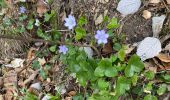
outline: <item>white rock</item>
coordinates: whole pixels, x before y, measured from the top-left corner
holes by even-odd
[[[117,10],[124,16],[129,15],[127,14],[132,14],[136,12],[137,12],[141,5],[141,0],[121,0],[118,4]]]
[[[166,17],[165,15],[160,15],[162,16],[154,17],[152,19],[152,25],[153,37],[159,37],[159,32],[161,31],[163,24],[164,21]]]
[[[43,89],[41,88],[41,84],[38,82],[33,84],[29,87],[31,87],[34,88],[38,90],[39,90]]]
[[[50,100],[52,98],[50,97],[52,96],[46,95],[41,99],[44,100]]]
[[[157,56],[162,49],[161,48],[161,44],[159,39],[152,37],[147,37],[142,41],[141,42],[138,46],[137,50],[137,54],[141,59],[143,61],[147,59],[152,58],[155,56]]]

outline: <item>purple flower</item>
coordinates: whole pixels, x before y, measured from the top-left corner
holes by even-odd
[[[65,18],[65,24],[63,24],[67,27],[69,28],[67,29],[71,29],[70,30],[74,28],[76,25],[76,21],[74,17],[75,16],[69,15],[68,18]]]
[[[25,13],[26,12],[26,8],[23,6],[22,5],[19,9],[20,14],[21,13]]]
[[[60,53],[67,54],[65,53],[69,50],[68,49],[65,45],[61,45],[60,47],[59,45],[59,53]]]
[[[103,30],[98,30],[96,36],[95,34],[95,39],[97,39],[97,43],[99,44],[103,43],[106,44],[108,42],[107,39],[109,36],[110,35],[106,34],[107,33]]]

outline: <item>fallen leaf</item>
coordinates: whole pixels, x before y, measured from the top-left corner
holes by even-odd
[[[42,58],[38,58],[38,60],[41,66],[43,66],[46,62],[46,61],[44,57]]]
[[[170,5],[170,0],[166,0],[168,5],[169,3]]]
[[[41,18],[45,12],[46,13],[48,9],[48,7],[47,3],[43,0],[38,0],[37,5],[37,13],[38,13]]]
[[[162,16],[154,17],[152,19],[152,25],[153,37],[159,37],[159,33],[160,33],[165,19],[167,17],[164,15],[160,15]]]
[[[157,68],[155,64],[153,63],[155,62],[148,61],[150,62],[145,62],[144,65],[146,70],[149,70],[154,72],[155,74],[157,72]]]
[[[95,25],[98,25],[103,22],[103,16],[104,15],[100,14],[95,21]]]
[[[150,3],[159,3],[161,1],[159,0],[150,0]]]
[[[114,52],[113,51],[113,47],[111,41],[109,40],[107,44],[105,44],[102,50],[102,53],[107,54]]]
[[[71,91],[67,94],[70,96],[75,96],[76,95],[76,91]]]
[[[118,4],[117,11],[118,11],[124,16],[128,15],[129,14],[135,14],[133,13],[137,12],[141,5],[141,0],[121,0]]]
[[[143,61],[147,59],[152,58],[158,55],[159,53],[159,51],[160,53],[162,49],[161,48],[161,44],[159,39],[152,37],[147,37],[142,41],[141,42],[138,46],[137,50],[137,54],[141,59]]]
[[[129,43],[126,47],[125,52],[126,55],[132,52],[135,48],[135,46],[131,46]]]
[[[15,68],[22,67],[23,67],[23,64],[25,60],[24,59],[16,58],[12,61],[11,62],[10,64],[7,64],[4,66],[9,67]]]
[[[145,11],[144,9],[143,14],[142,16],[146,19],[150,19],[152,15],[150,11],[146,10]]]
[[[0,88],[2,88],[4,83],[3,81],[3,77],[0,77]],[[0,100],[1,100],[1,99],[0,98]]]
[[[99,2],[105,4],[106,3],[110,1],[108,0],[99,0]]]
[[[10,71],[4,74],[6,75],[2,76],[4,77],[4,86],[6,93],[4,98],[6,99],[4,100],[15,100],[14,97],[15,99],[14,94],[17,94],[16,90],[17,80],[18,82],[17,77],[17,73],[13,70],[12,70]]]
[[[27,60],[30,61],[35,58],[35,54],[36,48],[31,47],[28,52],[27,56]]]
[[[37,70],[36,72],[35,70],[31,76],[29,76],[29,78],[25,80],[23,84],[24,86],[31,81],[34,80],[37,75],[39,71]]]
[[[163,62],[168,62],[166,63],[170,62],[170,56],[167,54],[160,53],[160,54],[155,57],[157,57]]]
[[[168,50],[170,53],[170,42],[169,44],[165,46],[164,50]]]

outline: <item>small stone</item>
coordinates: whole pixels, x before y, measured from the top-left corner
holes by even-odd
[[[150,11],[146,10],[145,11],[144,9],[143,14],[142,16],[146,19],[150,19],[152,15]]]

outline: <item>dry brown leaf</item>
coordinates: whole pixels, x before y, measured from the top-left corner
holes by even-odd
[[[170,0],[166,0],[168,5],[169,3],[170,5]]]
[[[4,0],[5,4],[10,8],[13,8],[14,6],[14,0]]]
[[[150,11],[146,10],[145,11],[144,9],[143,14],[142,16],[146,19],[150,19],[152,15]]]
[[[0,95],[0,100],[4,100],[3,97],[3,95]]]
[[[3,83],[3,77],[0,77],[0,88],[4,87],[3,86],[4,81]],[[1,99],[0,98],[0,100],[1,100]]]
[[[132,45],[128,44],[126,49],[125,50],[126,55],[130,53],[134,50],[135,46],[130,46]]]
[[[5,100],[14,100],[15,96],[14,98],[14,94],[16,94],[16,90],[15,86],[17,85],[17,73],[13,70],[12,70],[8,72],[4,75],[4,87],[6,91],[5,98]]]
[[[103,15],[101,14],[96,18],[95,23],[95,25],[98,25],[103,22]]]
[[[48,9],[48,7],[47,3],[43,0],[38,0],[37,5],[37,13],[38,13],[41,18],[45,12],[46,13]]]
[[[144,65],[146,70],[149,70],[154,72],[155,74],[157,72],[157,68],[153,62],[149,61],[150,62],[145,62]]]
[[[26,84],[33,80],[34,80],[37,75],[39,71],[37,70],[38,71],[34,71],[32,75],[27,79],[25,80],[23,85],[25,86]]]
[[[67,94],[70,96],[75,96],[76,95],[76,91],[71,91]]]
[[[109,40],[108,39],[108,43],[104,45],[103,50],[102,48],[102,53],[107,54],[108,54],[113,52],[113,48],[111,47],[113,47],[111,41]]]
[[[158,3],[162,1],[159,0],[150,0],[150,3]]]
[[[36,48],[31,47],[28,52],[27,56],[27,60],[30,61],[35,58],[35,52]]]
[[[46,61],[44,57],[42,58],[38,58],[38,60],[41,66],[43,66],[46,62]]]
[[[170,56],[169,56],[166,54],[160,53],[160,54],[155,57],[157,57],[163,62],[168,62],[166,63],[170,62]]]
[[[165,46],[164,50],[166,50],[170,51],[170,42],[169,44]]]

